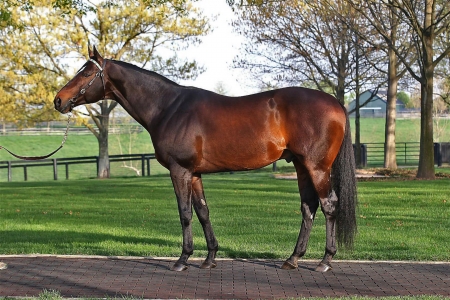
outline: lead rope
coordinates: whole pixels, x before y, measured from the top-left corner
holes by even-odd
[[[15,154],[6,148],[0,145],[0,150],[3,149],[7,151],[8,153],[17,158],[23,160],[31,160],[29,161],[45,159],[51,156],[60,150],[66,142],[70,125],[70,120],[73,114],[69,114],[68,117],[67,121],[67,125],[63,139],[61,144],[57,149],[50,153],[46,155],[42,156],[22,156]]]

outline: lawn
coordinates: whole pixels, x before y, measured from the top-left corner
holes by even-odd
[[[30,253],[160,256],[178,256],[181,251],[181,231],[175,198],[170,180],[167,176],[155,176],[148,178],[121,178],[106,180],[85,180],[0,183],[0,254],[25,254]],[[359,197],[358,223],[359,231],[353,252],[339,249],[336,259],[381,260],[416,260],[449,261],[450,204],[449,178],[432,181],[371,181],[358,183]],[[205,192],[209,203],[212,223],[220,245],[218,256],[236,258],[287,258],[291,253],[297,238],[301,219],[296,181],[275,179],[267,172],[204,175]],[[306,258],[320,259],[323,254],[325,239],[323,214],[319,213],[315,222]],[[195,219],[194,230],[195,256],[205,257],[206,246],[200,224]]]

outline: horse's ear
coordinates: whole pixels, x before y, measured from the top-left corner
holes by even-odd
[[[93,58],[94,57],[94,53],[92,49],[91,51],[91,48],[89,44],[88,45],[88,52],[89,58]]]
[[[90,57],[94,58],[98,63],[102,64],[103,62],[103,57],[100,55],[95,46],[93,46],[93,50],[92,57],[90,54]]]

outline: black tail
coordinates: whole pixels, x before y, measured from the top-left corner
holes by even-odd
[[[347,248],[352,248],[357,229],[356,218],[357,194],[355,171],[355,164],[350,125],[349,118],[346,109],[344,108],[346,115],[346,126],[344,139],[338,154],[333,164],[332,168],[333,188],[338,198],[338,214],[336,220],[336,232],[338,244],[343,245]]]

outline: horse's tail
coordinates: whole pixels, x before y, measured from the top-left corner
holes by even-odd
[[[338,198],[338,214],[336,220],[336,232],[338,244],[343,245],[347,248],[352,248],[357,229],[356,218],[357,194],[356,184],[354,152],[352,142],[350,124],[348,114],[345,108],[343,106],[346,116],[346,125],[344,138],[341,147],[332,167],[332,174],[333,188]]]

